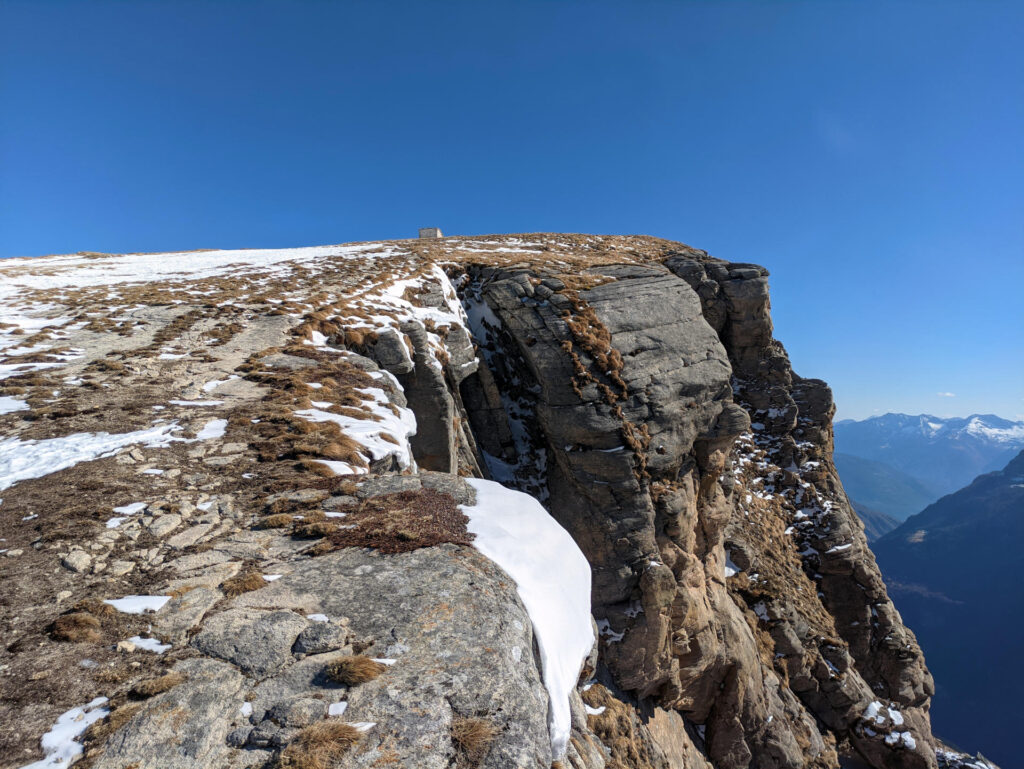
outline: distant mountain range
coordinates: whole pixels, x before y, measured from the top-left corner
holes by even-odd
[[[900,525],[900,521],[893,517],[856,501],[850,500],[855,512],[864,524],[866,538],[869,543],[873,542]]]
[[[900,520],[922,510],[930,503],[969,484],[976,476],[1003,468],[1024,446],[1024,422],[1013,422],[994,415],[974,415],[964,418],[942,418],[929,415],[890,414],[861,421],[841,420],[835,424],[835,461],[848,496],[865,506]]]
[[[1020,452],[1003,470],[982,475],[962,489],[941,499],[871,544],[904,621],[916,633],[937,683],[931,714],[936,734],[970,750],[980,749],[1004,766],[1015,766],[1019,724],[1024,720],[1024,705],[1019,693],[1024,689],[1024,666],[1020,665],[1024,630],[1024,593],[1019,586],[1024,569],[1024,452]]]

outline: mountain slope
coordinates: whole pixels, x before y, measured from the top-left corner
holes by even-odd
[[[848,494],[868,506],[900,521],[921,510],[941,495],[915,478],[883,462],[868,459],[837,451],[834,460]]]
[[[865,535],[869,543],[873,542],[899,526],[900,521],[882,512],[852,500],[851,505],[865,527]]]
[[[887,414],[861,421],[843,420],[835,424],[837,452],[883,463],[916,479],[926,488],[935,490],[936,495],[931,501],[943,494],[951,493],[967,485],[978,475],[1000,469],[1024,446],[1024,423],[1005,420],[993,415],[972,415],[966,418],[942,418],[926,415]],[[870,505],[870,500],[861,492],[853,495]]]
[[[981,747],[985,753],[1012,766],[1017,754],[1014,731],[1024,715],[1019,694],[1024,687],[1024,668],[1020,666],[1021,637],[1024,632],[1024,591],[1020,590],[1019,576],[1024,570],[1024,451],[1000,471],[982,475],[965,488],[941,499],[872,545],[891,590],[897,595],[902,616],[918,635],[937,680],[932,716],[938,733],[971,750]]]
[[[574,769],[835,769],[841,756],[855,754],[876,769],[936,769],[939,762],[928,716],[933,684],[919,646],[892,603],[832,463],[834,402],[825,382],[798,377],[772,331],[766,269],[725,262],[684,244],[644,237],[535,234],[353,244],[287,250],[67,256],[2,262],[0,349],[0,524],[5,538],[0,566],[1,697],[0,763],[16,766],[53,748],[51,725],[96,769],[306,766],[322,748],[348,767],[568,766]]]

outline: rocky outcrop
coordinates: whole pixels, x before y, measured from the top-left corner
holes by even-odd
[[[831,396],[823,383],[794,376],[781,346],[772,339],[766,271],[753,265],[731,265],[692,251],[669,256],[662,264],[607,266],[573,278],[539,269],[470,269],[466,291],[470,302],[486,302],[489,311],[476,333],[491,358],[522,361],[514,370],[493,366],[499,389],[517,392],[517,412],[535,415],[535,454],[546,459],[523,487],[546,487],[549,508],[578,541],[594,568],[594,612],[602,632],[602,658],[618,687],[683,713],[705,729],[705,748],[716,767],[834,765],[837,740],[879,766],[934,766],[926,708],[932,685],[914,638],[900,623],[831,465]],[[779,529],[800,532],[766,540],[762,523],[749,525],[751,491],[770,509]],[[875,700],[894,708],[903,728],[889,731],[863,717]],[[493,407],[469,413],[476,432],[499,434]],[[734,444],[759,450],[757,475],[737,472],[746,457]],[[727,580],[725,540],[744,564],[743,574]],[[470,378],[467,401],[484,404],[487,385]],[[799,520],[812,503],[816,508],[812,529]],[[757,584],[757,575],[777,571],[774,582]],[[777,493],[772,488],[771,472],[780,474]]]
[[[337,766],[643,769],[838,767],[839,755],[857,756],[874,768],[933,769],[937,750],[927,719],[932,684],[919,648],[891,603],[832,464],[832,396],[824,382],[797,377],[771,329],[767,272],[663,240],[558,235],[404,242],[311,249],[312,254],[206,252],[193,256],[196,274],[183,285],[155,280],[161,264],[113,292],[94,271],[144,257],[69,257],[46,276],[46,291],[32,289],[32,265],[3,266],[25,283],[15,307],[67,308],[50,329],[11,343],[35,351],[6,357],[0,424],[18,476],[4,492],[0,514],[6,533],[3,675],[26,684],[2,703],[1,762],[38,758],[38,738],[69,708],[104,694],[111,712],[81,737],[85,764],[106,769],[299,766],[317,741]],[[487,477],[534,495],[570,534],[591,565],[596,644],[569,699],[573,728],[566,755],[553,755],[541,654],[515,581],[476,550],[456,511],[473,502],[473,488],[460,477]],[[150,614],[120,614],[103,601],[128,596],[156,601]],[[102,450],[83,450],[82,436],[102,436]],[[65,670],[59,687],[42,668]]]

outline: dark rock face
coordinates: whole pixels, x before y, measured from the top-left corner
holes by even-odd
[[[561,276],[538,269],[470,269],[465,291],[469,302],[487,303],[475,330],[490,365],[463,386],[474,433],[515,434],[517,417],[532,414],[533,473],[514,476],[523,488],[542,488],[551,513],[570,531],[594,567],[593,607],[603,640],[602,659],[618,686],[704,724],[705,749],[717,768],[835,766],[837,738],[876,766],[934,767],[927,710],[932,684],[914,637],[899,620],[831,463],[833,402],[825,383],[796,377],[780,344],[772,339],[766,270],[753,265],[733,265],[690,251],[670,257],[661,264],[604,266],[589,276]],[[864,719],[874,701],[894,710],[898,724]],[[516,393],[502,420],[490,390]],[[728,578],[725,544],[743,572]],[[756,498],[767,521],[751,522],[750,500]]]

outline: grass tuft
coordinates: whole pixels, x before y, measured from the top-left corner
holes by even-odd
[[[489,720],[477,717],[455,717],[451,725],[451,738],[461,755],[469,766],[475,767],[485,758],[498,731],[497,727]]]
[[[284,528],[290,526],[293,522],[293,518],[291,514],[279,513],[262,518],[256,523],[255,528],[260,529]]]
[[[151,679],[147,679],[139,682],[132,688],[131,693],[135,696],[141,698],[148,698],[167,691],[176,686],[182,683],[186,680],[186,676],[178,671],[172,671],[164,675]]]
[[[443,543],[469,545],[475,537],[465,529],[469,521],[451,496],[427,487],[421,490],[398,492],[373,497],[341,510],[349,515],[343,520],[348,528],[338,529],[328,536],[334,547],[368,547],[388,554],[406,552]]]
[[[52,635],[56,640],[68,642],[85,642],[96,643],[101,640],[100,623],[96,617],[86,612],[74,612],[58,617],[52,625]]]
[[[326,665],[325,674],[330,680],[350,686],[353,686],[373,680],[382,674],[386,669],[385,665],[363,655],[351,655],[336,658]]]
[[[302,729],[280,754],[276,765],[282,769],[330,769],[361,738],[361,733],[354,727],[347,723],[333,720],[325,720]]]
[[[228,598],[235,597],[244,593],[257,590],[268,584],[257,570],[249,569],[227,580],[221,585],[221,589]]]

